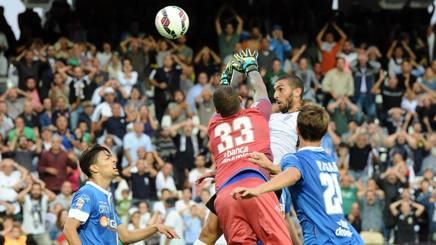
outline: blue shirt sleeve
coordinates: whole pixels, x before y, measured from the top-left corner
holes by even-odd
[[[300,179],[297,183],[304,179],[304,169],[300,161],[296,155],[295,153],[293,154],[288,154],[284,156],[281,162],[281,170],[284,171],[292,167],[297,168],[300,173],[301,177]]]
[[[92,194],[89,190],[85,189],[81,189],[74,195],[71,206],[68,216],[76,219],[84,223],[87,221],[92,211],[94,205],[93,201]]]

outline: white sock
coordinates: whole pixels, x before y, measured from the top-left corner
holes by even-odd
[[[203,242],[198,239],[192,244],[195,245],[207,245],[207,244]]]

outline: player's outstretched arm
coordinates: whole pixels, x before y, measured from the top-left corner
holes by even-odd
[[[246,73],[253,88],[255,90],[254,99],[256,101],[263,98],[268,98],[267,89],[263,80],[259,72],[258,67],[257,58],[258,54],[257,50],[252,52],[249,48],[245,51],[242,51],[238,54],[235,55],[235,57],[241,64],[242,68]]]
[[[176,232],[170,228],[161,224],[155,224],[146,228],[133,230],[128,230],[126,226],[122,225],[118,226],[118,232],[120,239],[123,243],[133,243],[144,240],[148,238],[157,232],[158,232],[166,236],[167,239],[178,239],[180,238]]]
[[[238,187],[233,190],[231,194],[235,199],[239,197],[245,199],[255,197],[267,192],[279,190],[294,184],[301,178],[301,174],[298,168],[290,167],[269,181],[254,188],[250,188]]]

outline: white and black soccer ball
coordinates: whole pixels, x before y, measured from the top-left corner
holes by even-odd
[[[189,27],[189,18],[185,11],[181,8],[177,6],[167,6],[159,11],[156,16],[155,20],[155,24],[158,31],[163,37],[170,39],[175,39],[179,38],[184,35],[185,35]]]

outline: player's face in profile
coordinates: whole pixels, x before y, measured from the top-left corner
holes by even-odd
[[[98,168],[98,172],[102,177],[109,178],[113,178],[119,176],[119,171],[118,171],[116,163],[117,163],[117,159],[112,153],[108,154],[107,152],[103,151],[97,154],[99,154],[98,159],[96,165]]]
[[[277,81],[274,87],[275,89],[274,97],[276,101],[279,108],[280,112],[285,113],[289,112],[293,105],[293,90],[289,84],[286,80],[281,80]]]

